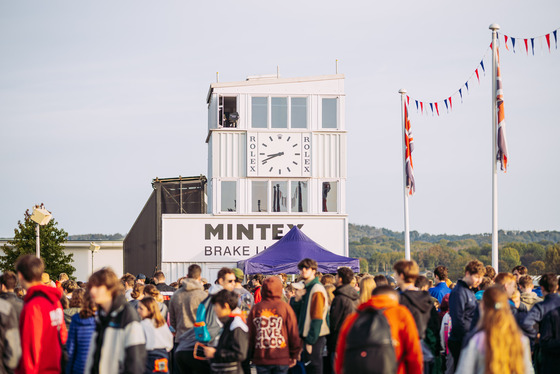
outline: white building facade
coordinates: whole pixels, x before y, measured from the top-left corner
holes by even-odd
[[[207,198],[208,214],[162,214],[161,267],[169,281],[185,275],[190,264],[196,263],[202,266],[204,276],[213,281],[218,270],[223,266],[236,266],[237,261],[246,259],[265,249],[286,234],[293,225],[298,225],[305,234],[333,253],[348,256],[348,221],[346,212],[347,142],[345,111],[344,76],[338,74],[301,78],[279,78],[275,76],[250,77],[244,82],[211,83],[207,98],[208,108],[208,173]]]

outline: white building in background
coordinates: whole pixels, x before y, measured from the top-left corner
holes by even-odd
[[[123,275],[123,241],[94,241],[100,247],[99,251],[92,255],[89,241],[68,241],[63,244],[65,254],[73,254],[74,261],[72,264],[76,269],[74,276],[76,280],[87,281],[92,272],[100,269],[104,267],[111,267],[116,273],[119,278]],[[6,240],[0,240],[0,254],[4,254],[2,250],[4,244],[8,244]]]

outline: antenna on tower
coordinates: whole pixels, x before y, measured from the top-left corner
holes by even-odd
[[[338,74],[338,69],[339,71],[338,66],[339,68],[338,62],[339,62],[337,58],[335,61],[336,61],[336,74]]]
[[[279,78],[279,65],[277,65],[277,78]]]
[[[219,82],[219,72],[216,72],[216,82]]]

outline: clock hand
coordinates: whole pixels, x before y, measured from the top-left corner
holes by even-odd
[[[266,156],[272,157],[276,157],[284,154],[284,152],[277,152],[279,153],[271,154],[270,154]]]
[[[269,157],[265,158],[267,159],[262,160],[263,165],[264,164],[269,160],[276,157],[283,155],[284,155],[284,152],[279,152],[279,153],[268,155]]]

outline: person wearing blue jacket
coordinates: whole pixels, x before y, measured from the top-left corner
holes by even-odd
[[[448,344],[449,350],[453,357],[456,369],[458,363],[464,337],[469,332],[472,319],[478,306],[473,289],[479,286],[485,274],[485,267],[479,260],[473,260],[466,265],[465,270],[465,275],[462,279],[458,280],[456,285],[450,293],[449,302],[449,312],[453,327],[448,340]]]
[[[441,304],[443,297],[451,292],[451,289],[447,285],[446,281],[448,278],[448,271],[447,267],[441,265],[434,268],[435,287],[430,288],[429,291],[430,295],[438,300],[438,303]]]
[[[91,298],[88,291],[84,296],[84,302],[80,312],[73,315],[70,325],[66,346],[68,354],[68,362],[66,366],[66,374],[80,374],[84,373],[85,366],[89,350],[91,338],[96,326],[95,319],[95,315],[96,305]]]

